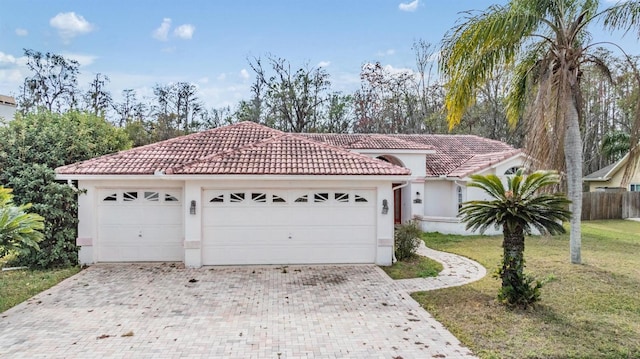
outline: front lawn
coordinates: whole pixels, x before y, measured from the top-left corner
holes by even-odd
[[[12,307],[41,292],[55,285],[61,281],[79,272],[79,267],[71,267],[71,268],[47,270],[24,270],[0,271],[0,312],[3,312]]]
[[[439,262],[423,256],[416,255],[406,260],[396,262],[391,266],[382,266],[381,268],[393,279],[401,279],[418,278],[433,277],[437,276],[439,272],[443,270],[443,266]]]
[[[528,271],[539,279],[546,278],[551,279],[542,290],[542,300],[536,308],[524,311],[507,309],[495,301],[500,282],[490,275],[500,264],[502,237],[468,237],[425,234],[424,238],[428,247],[467,256],[483,264],[490,274],[481,280],[464,286],[414,294],[414,298],[419,302],[467,346],[482,358],[640,358],[640,223],[628,221],[583,221],[582,265],[569,265],[569,251],[568,234],[556,237],[530,237],[526,239],[525,257]]]

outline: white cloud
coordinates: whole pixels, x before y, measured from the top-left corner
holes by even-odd
[[[226,78],[226,74],[224,73],[220,73],[222,74],[218,75],[216,79],[219,81],[224,81]]]
[[[330,66],[331,62],[329,61],[322,61],[317,64],[317,67],[326,67]]]
[[[206,77],[201,77],[203,78],[198,79],[198,83],[205,84],[209,83],[209,78],[205,76]]]
[[[415,0],[409,3],[400,3],[399,5],[399,9],[402,11],[413,12],[417,10],[419,4],[419,0]]]
[[[92,64],[98,58],[96,57],[98,56],[75,53],[70,53],[66,52],[68,53],[61,53],[61,55],[68,59],[74,60],[78,62],[81,66],[88,66]]]
[[[190,24],[185,24],[178,26],[174,31],[174,36],[176,36],[182,39],[191,39],[195,30],[195,26],[194,26]]]
[[[250,78],[250,74],[249,73],[246,69],[242,69],[240,72],[240,77],[244,80],[248,80]]]
[[[388,49],[384,51],[380,51],[376,54],[379,56],[390,56],[395,54],[395,49]]]
[[[16,28],[15,30],[15,34],[18,36],[28,36],[28,30],[21,28]]]
[[[59,34],[65,42],[70,41],[73,37],[93,31],[94,26],[90,23],[82,16],[78,15],[74,12],[68,12],[66,13],[58,13],[57,15],[50,19],[49,23],[53,28],[57,29]]]
[[[158,28],[153,31],[152,36],[156,39],[162,41],[167,41],[169,32],[171,25],[171,21],[173,21],[169,18],[164,18],[161,24]]]
[[[19,88],[23,83],[24,79],[29,73],[29,71],[26,66],[26,59],[24,56],[18,57],[0,51],[0,94],[8,95],[12,95],[18,92]]]

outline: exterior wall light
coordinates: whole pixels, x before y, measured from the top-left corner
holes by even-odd
[[[385,199],[383,199],[382,204],[382,214],[387,214],[389,210],[388,201]]]
[[[190,205],[190,213],[191,215],[195,215],[196,213],[196,202],[195,200],[191,200]]]
[[[416,192],[416,197],[413,201],[413,203],[419,204],[422,203],[422,199],[420,197],[420,192]]]

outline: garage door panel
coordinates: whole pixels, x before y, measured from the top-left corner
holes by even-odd
[[[202,259],[204,265],[247,264],[362,263],[374,263],[376,254],[375,191],[367,190],[277,190],[278,202],[270,202],[276,191],[264,190],[245,190],[223,191],[204,191]],[[246,200],[253,198],[267,198],[262,204]],[[232,203],[228,200],[233,193],[238,202]],[[214,193],[218,199],[214,202],[208,202],[206,198],[214,198]],[[265,197],[258,197],[252,193],[265,193]],[[240,201],[241,196],[236,193],[244,193],[244,200]],[[360,202],[356,202],[355,198],[360,198]]]
[[[157,261],[182,261],[184,256],[183,241],[183,208],[180,199],[180,190],[172,189],[163,190],[153,189],[104,189],[99,192],[98,213],[98,234],[96,242],[98,262]]]

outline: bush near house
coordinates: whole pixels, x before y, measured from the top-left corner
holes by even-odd
[[[77,225],[77,191],[65,183],[56,182],[54,170],[56,167],[129,148],[131,143],[126,133],[121,129],[116,128],[102,118],[91,114],[73,111],[62,114],[41,111],[23,116],[17,115],[15,119],[0,127],[0,174],[0,185],[12,188],[16,203],[33,203],[32,210],[45,218],[44,227],[44,238],[39,244],[41,251],[31,250],[18,256],[12,265],[23,265],[40,268],[73,265],[77,263],[77,249],[75,244]]]
[[[416,255],[416,252],[420,244],[420,238],[422,231],[417,221],[412,220],[402,224],[396,225],[394,236],[395,250],[395,256],[397,261],[402,261],[410,258]]]

